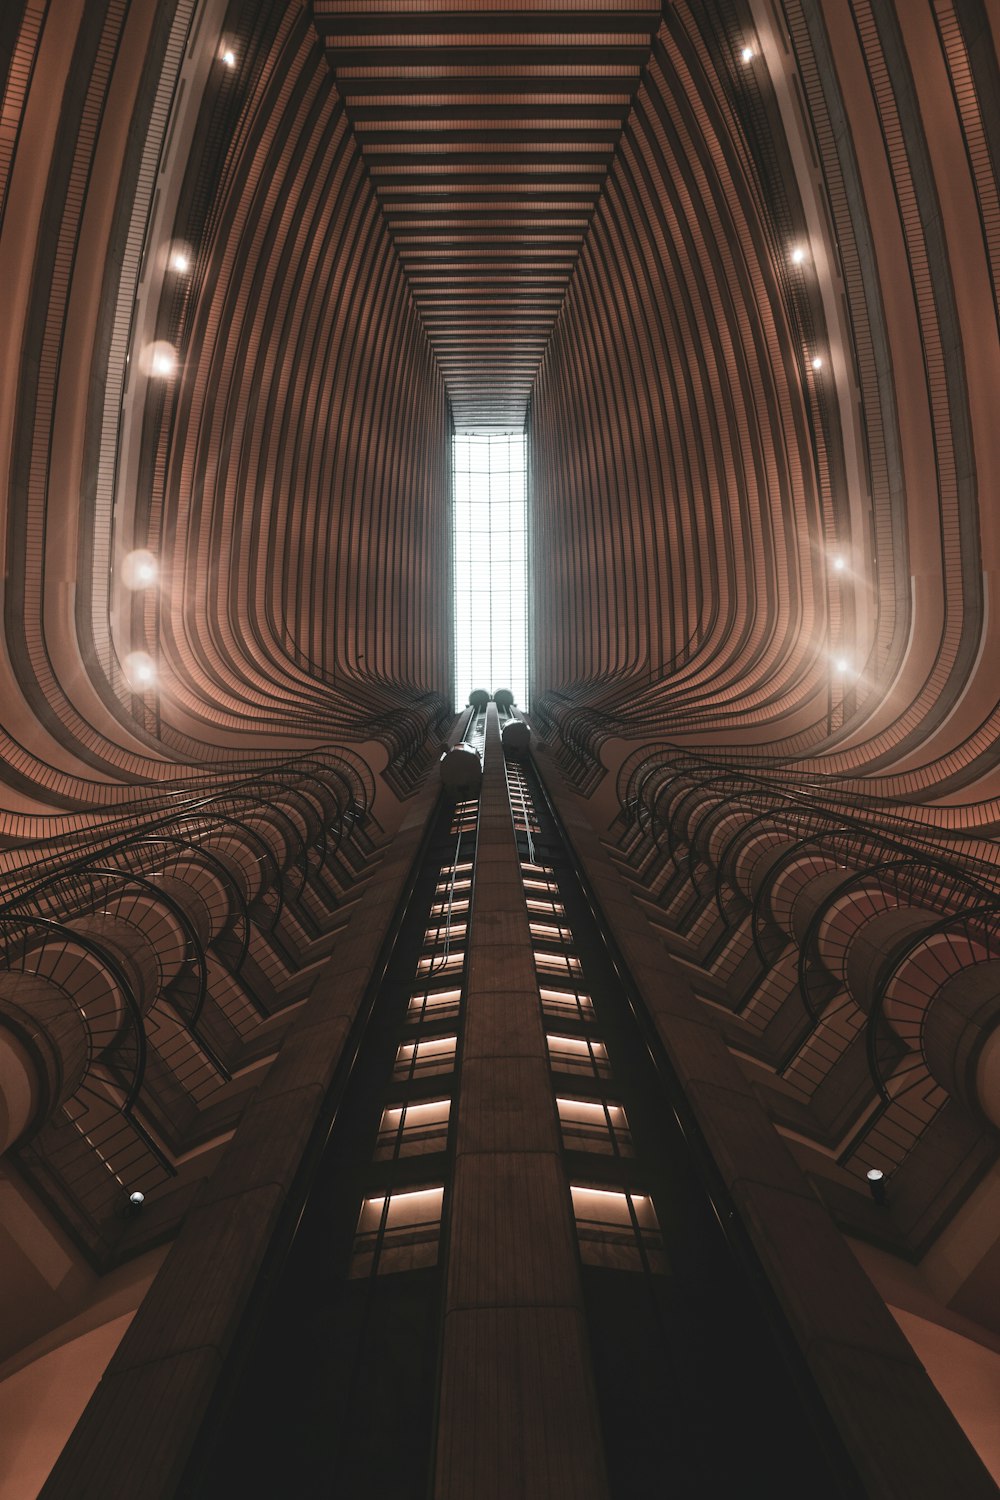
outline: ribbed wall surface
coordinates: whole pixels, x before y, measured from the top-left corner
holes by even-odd
[[[314,15],[422,318],[444,371],[459,430],[521,430],[534,376],[585,236],[646,56],[658,9],[635,0],[612,4],[558,0],[515,8],[474,0],[449,0],[444,5],[400,7],[391,0],[315,0]]]
[[[679,738],[851,779],[863,771],[869,792],[914,800],[993,797],[996,761],[995,613],[997,434],[989,393],[997,384],[995,64],[984,14],[977,5],[831,6],[788,0],[789,54],[779,32],[756,33],[738,7],[682,4],[666,16],[533,393],[532,418],[536,520],[536,701],[589,748],[613,737]],[[787,85],[803,89],[807,113],[788,116]]]
[[[720,1164],[736,1137],[784,1133],[812,1178],[793,1194],[818,1215],[914,1263],[932,1246],[949,1269],[948,1307],[995,1331],[995,1257],[977,1198],[997,1158],[996,831],[1000,824],[1000,429],[998,13],[983,0],[522,0],[8,0],[0,5],[0,544],[4,581],[0,683],[0,986],[8,1077],[23,1076],[12,1171],[41,1191],[67,1237],[101,1271],[179,1235],[178,1250],[102,1389],[108,1427],[82,1430],[56,1493],[81,1494],[73,1455],[90,1452],[130,1499],[144,1483],[167,1495],[199,1422],[328,1088],[350,1072],[350,1045],[437,791],[432,772],[449,725],[450,438],[454,428],[529,429],[533,492],[532,729],[589,799],[573,803],[611,931],[644,932],[644,983],[663,1001],[657,961],[673,954],[677,1069]],[[790,1217],[775,1285],[823,1310],[823,1339],[840,1343],[837,1308]],[[19,1295],[0,1359],[68,1319],[70,1303]],[[702,1044],[732,1091],[754,1095],[754,1120],[707,1099]],[[30,1232],[11,1250],[0,1224],[0,1259],[37,1290]],[[870,1203],[863,1173],[874,1159],[890,1168],[890,1213]],[[149,551],[159,578],[132,592],[125,578],[134,550]],[[131,1183],[149,1195],[145,1218],[124,1211]]]
[[[381,740],[391,755],[414,751],[441,710],[447,679],[447,409],[443,382],[316,34],[300,7],[234,7],[227,32],[235,65],[227,67],[210,43],[199,74],[189,75],[195,5],[140,7],[89,5],[39,29],[35,6],[27,7],[11,65],[2,164],[8,229],[0,255],[14,294],[3,354],[5,394],[2,461],[10,497],[4,541],[7,570],[4,777],[13,791],[67,806],[121,798],[122,782],[161,776],[164,756],[183,767],[328,739]],[[158,562],[159,585],[133,594],[123,585],[123,559],[130,548],[147,548]],[[164,379],[149,373],[152,338],[176,351],[176,372]],[[147,691],[127,669],[133,652],[149,655],[157,677]],[[188,153],[165,175],[176,134],[188,131]],[[155,214],[168,188],[177,206],[170,222]],[[142,312],[149,282],[160,299]],[[167,259],[179,250],[188,258],[182,270]],[[52,151],[48,176],[36,167]]]
[[[152,7],[75,4],[56,30],[38,4],[5,15],[8,86],[0,145],[5,230],[0,262],[14,312],[3,356],[2,462],[8,485],[4,775],[11,808],[108,800],[167,760],[186,764],[326,737],[381,740],[397,760],[422,742],[447,684],[447,405],[459,426],[516,426],[530,404],[535,494],[535,700],[590,757],[598,741],[675,738],[853,779],[879,796],[990,802],[974,822],[994,817],[997,432],[990,398],[998,380],[995,65],[986,10],[972,0],[892,8],[787,0],[782,28],[760,29],[739,5],[674,4],[647,50],[651,14],[639,7],[406,10],[322,0],[313,21],[297,7],[207,12],[186,0]],[[133,596],[121,587],[122,556],[143,545],[159,558],[161,586]],[[177,349],[177,375],[151,381],[143,364],[154,336]],[[156,663],[157,689],[136,694],[122,659],[140,649]],[[191,261],[182,274],[164,264],[177,244]]]

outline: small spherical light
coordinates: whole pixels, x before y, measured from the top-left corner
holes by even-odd
[[[236,56],[234,51],[229,47],[225,47],[221,53],[221,59],[225,66],[231,69],[235,67],[236,63]]]
[[[186,274],[190,269],[190,258],[184,251],[179,250],[172,252],[169,262],[171,269],[180,274]]]
[[[866,1175],[868,1182],[880,1182],[884,1180],[884,1173],[882,1169],[878,1168],[872,1168],[867,1171]]]
[[[145,1200],[145,1196],[141,1191],[137,1190],[129,1194],[129,1202],[134,1207],[141,1207]]]
[[[749,45],[745,45],[741,51],[741,58],[745,65],[746,64],[752,61],[755,55],[754,49]]]
[[[846,564],[843,557],[838,556],[833,559],[832,567],[836,571],[841,572],[845,570]]]
[[[811,366],[814,371],[820,371],[823,367],[823,360],[819,355],[812,357]]]
[[[791,253],[791,259],[792,263],[798,266],[803,264],[806,258],[806,251],[800,246],[796,246]]]
[[[844,675],[849,669],[849,663],[844,659],[838,659],[835,664],[837,672]]]
[[[121,563],[121,577],[126,588],[133,590],[148,588],[156,582],[158,577],[158,565],[155,555],[143,548],[126,554]]]
[[[123,664],[127,680],[133,691],[140,692],[147,690],[156,682],[156,671],[155,664],[145,652],[135,652],[129,654],[125,659]]]
[[[174,376],[177,370],[177,354],[172,345],[164,341],[158,341],[146,347],[144,363],[149,375],[156,379],[168,379]]]

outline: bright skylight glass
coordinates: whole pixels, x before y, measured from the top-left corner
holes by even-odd
[[[510,688],[520,709],[527,709],[527,566],[526,441],[523,433],[487,434],[461,433],[454,438],[454,537],[456,708],[464,707],[472,690]]]

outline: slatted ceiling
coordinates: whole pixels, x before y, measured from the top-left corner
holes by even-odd
[[[444,5],[417,0],[314,0],[314,16],[414,297],[442,368],[458,428],[520,429],[532,383],[572,274],[658,23],[659,6],[549,1],[533,5],[461,0]]]

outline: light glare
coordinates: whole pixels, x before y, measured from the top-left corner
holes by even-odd
[[[151,658],[144,652],[135,652],[129,654],[125,659],[123,664],[128,682],[134,691],[142,691],[147,689],[154,683],[156,675],[155,665]]]
[[[148,347],[147,354],[148,370],[150,375],[155,378],[165,379],[173,376],[177,368],[177,357],[176,352],[170,344],[163,341],[159,341]]]
[[[741,52],[741,58],[744,63],[749,63],[754,58],[755,54],[754,50],[750,45],[745,45]]]
[[[127,553],[122,561],[121,570],[122,580],[126,588],[133,590],[148,588],[157,581],[158,573],[157,561],[153,553],[143,548]]]

